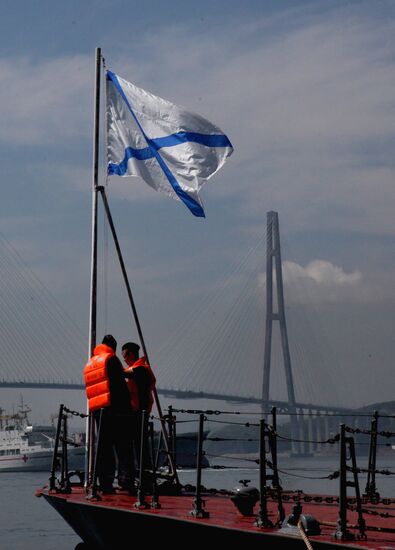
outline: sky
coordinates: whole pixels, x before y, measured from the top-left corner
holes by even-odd
[[[88,329],[93,105],[95,48],[101,46],[107,68],[137,85],[200,114],[219,126],[230,137],[235,153],[202,190],[207,219],[195,219],[183,205],[153,191],[138,179],[110,178],[107,191],[148,346],[155,361],[170,338],[174,348],[199,356],[201,346],[207,345],[201,332],[198,347],[188,331],[188,319],[232,273],[235,266],[265,236],[266,212],[275,209],[280,217],[287,305],[290,314],[302,307],[313,333],[300,330],[298,320],[289,320],[301,348],[317,346],[311,353],[312,377],[311,399],[319,399],[321,388],[330,377],[333,399],[354,406],[394,399],[393,353],[395,302],[394,146],[395,142],[395,4],[390,1],[261,1],[204,0],[199,2],[112,0],[45,1],[4,0],[0,25],[0,159],[2,167],[2,199],[0,205],[0,233],[17,251],[72,320],[85,343]],[[120,342],[135,338],[111,245],[103,227],[100,261],[108,257],[107,268],[100,267],[100,310],[99,333],[113,332]],[[27,344],[22,333],[8,337],[2,329],[1,346],[9,348],[9,362],[18,369],[21,363],[20,349]],[[37,391],[24,395],[40,415],[54,407],[54,399]],[[21,392],[1,389],[0,402],[10,406]],[[209,307],[198,319],[210,331],[213,314]],[[45,347],[45,327],[32,339],[37,349]],[[105,184],[104,138],[101,146],[100,181]],[[304,368],[294,373],[302,389],[309,372]],[[72,352],[73,342],[64,341],[59,330],[57,346]],[[198,386],[210,387],[209,372],[203,369]],[[159,368],[158,377],[164,384],[173,371]],[[252,362],[252,351],[244,348],[241,364]],[[77,377],[82,367],[74,355],[71,368]],[[82,396],[69,397],[79,405]],[[31,365],[40,374],[40,364]],[[264,267],[264,246],[260,247]]]

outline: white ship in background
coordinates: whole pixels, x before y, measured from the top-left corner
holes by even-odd
[[[29,423],[28,414],[31,410],[24,406],[22,402],[17,413],[7,414],[0,406],[0,472],[35,471],[48,471],[51,467],[54,447],[55,427],[51,425],[33,425]],[[70,463],[70,469],[84,469],[84,438],[82,434],[75,434],[72,438],[76,446],[69,449]]]

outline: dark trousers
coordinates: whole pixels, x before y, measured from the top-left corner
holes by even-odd
[[[133,480],[135,476],[132,437],[130,426],[130,415],[116,413],[110,409],[103,409],[101,424],[99,433],[99,425],[100,410],[94,414],[96,420],[98,443],[97,471],[100,487],[104,490],[108,490],[112,488],[116,470],[118,474],[118,483],[122,486],[127,488],[132,485]]]
[[[137,471],[137,475],[140,476],[140,464],[142,433],[142,414],[138,412],[133,413],[132,429],[133,439],[133,443],[135,458],[135,466]],[[143,450],[143,469],[146,470],[152,469],[152,464],[150,443],[148,437],[148,423],[146,419],[146,424],[145,428]]]

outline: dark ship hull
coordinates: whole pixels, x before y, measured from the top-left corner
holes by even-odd
[[[190,515],[193,504],[193,495],[172,496],[160,497],[161,509],[135,509],[136,498],[122,493],[104,496],[98,501],[88,501],[83,488],[73,488],[72,494],[56,494],[44,489],[38,492],[38,496],[43,496],[56,510],[82,539],[87,550],[109,550],[123,546],[133,535],[133,540],[147,540],[147,535],[151,533],[156,540],[166,540],[167,544],[177,547],[184,547],[190,540],[195,544],[207,545],[208,540],[226,545],[243,544],[248,545],[249,550],[261,549],[266,543],[271,550],[280,549],[301,550],[306,548],[306,544],[297,529],[291,534],[285,530],[258,527],[254,525],[255,519],[254,515],[247,517],[239,514],[229,498],[221,495],[209,495],[204,497],[206,510],[211,514],[208,518],[197,518]],[[336,527],[337,506],[324,503],[312,503],[306,506],[304,512],[325,518],[322,529],[321,535],[308,537],[314,549],[354,548],[395,549],[395,534],[375,532],[369,535],[369,541],[336,541],[333,535]],[[269,515],[274,523],[276,517],[276,506],[274,502],[269,504]],[[384,528],[388,523],[388,519],[379,521]]]

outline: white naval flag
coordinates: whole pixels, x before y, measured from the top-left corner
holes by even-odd
[[[108,175],[139,176],[154,189],[165,193],[169,196],[182,200],[195,216],[204,217],[204,212],[198,192],[204,184],[225,162],[227,157],[231,155],[233,148],[227,136],[216,126],[199,115],[190,112],[134,85],[107,70],[107,141]]]

